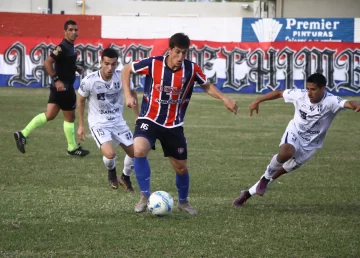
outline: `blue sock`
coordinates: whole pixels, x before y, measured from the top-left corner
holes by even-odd
[[[190,177],[188,172],[187,171],[185,175],[176,174],[176,184],[178,191],[178,193],[179,203],[183,203],[187,202],[188,195],[190,182]]]
[[[136,176],[136,177],[141,193],[148,197],[150,196],[150,172],[151,174],[150,166],[146,157],[135,157],[134,160],[134,169]]]

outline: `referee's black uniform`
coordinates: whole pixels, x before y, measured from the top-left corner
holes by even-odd
[[[76,107],[76,94],[73,85],[75,81],[76,63],[77,56],[74,45],[65,39],[62,40],[62,41],[55,49],[51,54],[51,56],[55,61],[55,69],[56,75],[52,77],[52,83],[50,89],[50,94],[49,98],[48,103],[53,103],[59,105],[61,110],[68,111],[74,110]],[[55,82],[59,80],[64,83],[65,91],[57,91],[55,86]]]

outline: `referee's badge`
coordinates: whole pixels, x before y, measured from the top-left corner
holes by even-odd
[[[57,46],[53,52],[53,53],[56,57],[59,53],[59,52],[63,51],[62,50],[60,46]]]

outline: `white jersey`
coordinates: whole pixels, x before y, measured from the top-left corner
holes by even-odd
[[[285,101],[293,103],[295,107],[295,111],[294,118],[289,122],[288,127],[294,128],[299,136],[300,143],[304,149],[321,148],[327,131],[338,111],[344,109],[345,100],[339,97],[326,92],[323,98],[320,102],[315,104],[311,103],[309,98],[305,89],[292,89],[283,91],[283,97]]]
[[[88,110],[88,122],[90,127],[95,126],[117,126],[126,125],[126,122],[123,118],[124,97],[121,79],[121,71],[117,70],[113,74],[112,79],[108,81],[104,81],[101,76],[100,71],[93,72],[86,76],[82,81],[78,90],[78,93],[82,96],[87,98],[89,107]],[[131,89],[133,89],[133,85],[131,83]]]

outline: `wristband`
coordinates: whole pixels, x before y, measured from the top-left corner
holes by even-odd
[[[55,82],[59,80],[59,77],[57,75],[53,75],[55,76],[52,76],[53,81]]]

